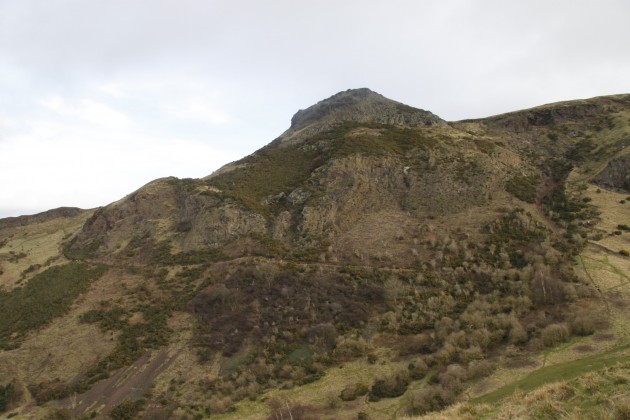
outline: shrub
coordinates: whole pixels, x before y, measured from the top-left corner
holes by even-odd
[[[312,327],[306,332],[306,336],[310,344],[315,348],[324,351],[328,351],[335,347],[336,341],[338,336],[338,332],[335,326],[330,323],[322,323],[324,324],[319,324]]]
[[[333,394],[328,394],[326,398],[326,403],[327,407],[333,409],[337,409],[341,407],[342,403],[341,398]]]
[[[592,335],[595,331],[595,326],[592,317],[585,315],[580,315],[571,321],[570,326],[571,333],[575,335],[583,336]]]
[[[79,321],[82,323],[99,323],[99,327],[104,331],[114,331],[120,329],[128,323],[126,321],[121,319],[125,313],[124,309],[118,306],[114,306],[114,307],[106,311],[102,309],[88,311],[79,316]]]
[[[342,391],[340,395],[341,400],[346,401],[354,401],[357,397],[365,395],[369,392],[369,386],[361,382],[360,382],[358,383],[349,385],[345,387]]]
[[[626,257],[630,256],[630,251],[626,249],[623,249],[619,251],[619,254]]]
[[[534,203],[536,199],[536,191],[539,180],[539,176],[527,176],[517,175],[508,180],[505,186],[506,190],[521,200],[530,203]]]
[[[528,334],[519,321],[515,319],[511,326],[508,336],[508,339],[511,344],[521,344],[526,342],[528,338]]]
[[[541,331],[541,339],[544,345],[548,347],[554,346],[561,343],[566,341],[569,337],[569,330],[565,324],[550,324]]]
[[[463,387],[462,382],[466,380],[466,371],[461,365],[457,364],[452,364],[447,367],[446,371],[439,374],[438,377],[440,385],[446,390],[453,392],[454,394],[458,394],[462,391]]]
[[[434,411],[440,410],[449,405],[455,401],[455,395],[451,392],[444,389],[440,386],[433,386],[435,387],[426,388],[410,395],[406,400],[407,410],[410,415],[419,415]]]
[[[534,271],[531,282],[531,288],[533,295],[533,301],[539,305],[547,305],[560,303],[565,299],[562,281],[553,273],[551,271],[549,267],[542,264],[536,264],[534,267]]]
[[[0,385],[0,413],[2,413],[8,409],[9,404],[13,401],[14,391],[14,385],[12,382],[5,385]]]
[[[17,347],[26,333],[45,324],[50,320],[66,313],[73,301],[88,288],[91,283],[105,272],[106,266],[93,266],[80,262],[72,262],[65,265],[52,267],[35,275],[24,287],[14,289],[8,293],[0,292],[0,306],[4,315],[0,319],[0,348],[8,349]]]
[[[425,377],[429,369],[426,363],[421,359],[416,359],[408,365],[409,374],[410,378],[414,380],[419,380]]]
[[[111,418],[115,420],[124,420],[133,419],[142,409],[144,405],[144,400],[139,400],[133,401],[129,399],[126,399],[118,405],[113,408],[109,413]]]
[[[471,380],[476,379],[488,376],[495,370],[496,365],[490,361],[484,360],[475,360],[470,362],[467,368],[466,375],[466,379]]]
[[[377,379],[370,390],[369,396],[371,401],[377,401],[383,398],[394,398],[400,396],[406,391],[409,384],[409,375],[405,372],[401,372],[382,379]]]

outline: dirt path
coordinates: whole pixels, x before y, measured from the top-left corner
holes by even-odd
[[[104,415],[126,399],[137,400],[147,394],[155,378],[170,366],[179,354],[168,355],[168,348],[163,348],[156,352],[147,352],[130,366],[120,369],[109,378],[97,383],[88,391],[79,395],[75,395],[60,401],[60,405],[68,409],[72,417],[79,417],[96,410],[99,414]]]

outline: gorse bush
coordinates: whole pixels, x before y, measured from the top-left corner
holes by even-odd
[[[107,310],[101,309],[88,311],[80,316],[79,321],[85,323],[98,323],[100,328],[105,331],[112,330],[117,330],[123,327],[127,322],[121,318],[125,315],[125,310],[118,306],[116,306]]]
[[[283,199],[292,191],[305,183],[316,169],[323,165],[331,158],[338,158],[356,154],[375,156],[390,155],[402,155],[416,149],[429,149],[437,144],[436,140],[428,137],[420,130],[376,124],[366,124],[351,122],[346,122],[334,125],[331,129],[315,135],[303,143],[284,145],[274,142],[253,154],[235,163],[240,166],[239,170],[228,171],[217,175],[206,181],[208,185],[219,189],[218,197],[233,199],[248,209],[263,215],[268,218],[282,210],[285,204]],[[370,128],[378,131],[378,135],[362,134],[354,135],[353,131],[359,128]],[[279,199],[269,201],[273,196]]]
[[[14,383],[12,382],[5,385],[0,385],[0,414],[4,412],[8,409],[9,404],[13,401],[14,393]]]
[[[126,399],[111,410],[109,414],[112,419],[117,420],[129,420],[135,418],[138,414],[143,408],[145,403],[144,400],[138,400],[134,401]]]
[[[219,189],[224,197],[234,199],[249,209],[267,217],[274,213],[273,209],[264,204],[265,199],[282,193],[288,194],[303,183],[310,175],[312,171],[324,162],[322,154],[315,150],[303,150],[295,146],[288,146],[281,149],[279,145],[272,144],[236,163],[243,166],[241,170],[227,172],[214,177],[207,183]]]
[[[536,200],[536,193],[538,184],[540,181],[540,177],[536,175],[528,176],[516,175],[509,179],[505,186],[506,190],[521,200],[530,203],[534,203]]]
[[[54,318],[66,313],[73,301],[82,293],[87,290],[91,283],[106,271],[108,267],[78,262],[72,262],[65,265],[52,267],[36,275],[24,286],[7,293],[0,292],[0,304],[3,314],[0,318],[0,348],[9,349],[19,346],[25,334],[31,330],[42,326]]]

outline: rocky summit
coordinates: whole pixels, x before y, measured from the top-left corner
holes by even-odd
[[[629,314],[630,196],[630,94],[556,103],[482,119],[447,122],[430,112],[398,103],[368,89],[353,89],[335,95],[293,115],[290,128],[260,150],[201,179],[162,178],[152,182],[116,202],[91,210],[67,208],[0,221],[0,414],[16,418],[359,418],[384,419],[423,415],[462,418],[591,416],[604,411],[622,419],[630,405],[620,388],[630,374],[629,334],[624,324]],[[598,383],[595,397],[587,384]]]

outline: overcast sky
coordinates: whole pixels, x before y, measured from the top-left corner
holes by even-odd
[[[115,201],[157,177],[200,177],[267,144],[289,127],[293,113],[347,88],[367,87],[388,97],[430,111],[448,120],[482,117],[556,101],[630,92],[630,2],[626,0],[530,0],[526,1],[474,0],[318,0],[0,0],[0,217],[29,214],[61,206],[96,207]]]

